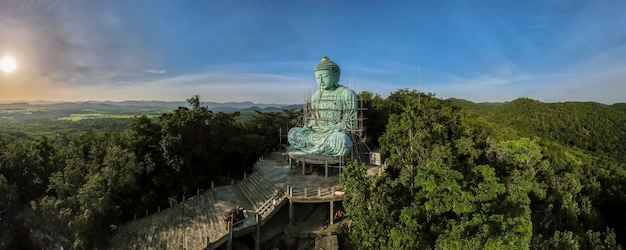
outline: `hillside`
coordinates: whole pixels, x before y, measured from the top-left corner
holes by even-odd
[[[345,169],[342,183],[347,193],[343,204],[353,223],[350,236],[356,248],[395,249],[621,249],[626,241],[626,217],[623,212],[626,208],[626,168],[624,155],[626,142],[626,118],[622,104],[608,105],[591,102],[544,103],[526,98],[521,98],[503,103],[478,103],[457,99],[439,100],[422,95],[420,102],[416,92],[400,90],[371,108],[390,113],[384,134],[379,138],[381,151],[389,168],[385,174],[371,179],[363,179],[364,165],[352,164]]]
[[[476,115],[483,117],[489,121],[499,125],[512,128],[521,136],[534,136],[554,140],[565,145],[569,145],[593,152],[604,152],[610,154],[619,155],[626,150],[626,103],[618,103],[609,105],[593,102],[570,102],[546,103],[526,98],[520,98],[509,102],[501,103],[475,103],[460,99],[450,99],[452,104],[463,108]]]

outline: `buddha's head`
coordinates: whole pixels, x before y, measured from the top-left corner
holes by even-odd
[[[314,73],[318,84],[322,89],[327,90],[334,90],[338,85],[340,74],[340,67],[334,62],[327,57],[325,55],[314,69]]]

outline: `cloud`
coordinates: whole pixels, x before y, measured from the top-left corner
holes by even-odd
[[[92,3],[82,2],[70,4],[53,1],[46,2],[32,1],[8,1],[0,10],[0,26],[4,27],[0,34],[0,50],[4,46],[9,48],[19,61],[21,70],[30,72],[30,74],[58,80],[50,83],[60,87],[87,84],[99,84],[114,83],[121,78],[125,78],[143,70],[137,65],[154,65],[155,60],[139,34],[131,31],[132,27],[125,22],[125,16],[106,3]],[[91,11],[95,9],[100,11]]]
[[[595,101],[606,103],[626,102],[624,95],[626,92],[626,69],[623,58],[626,58],[626,44],[619,44],[615,46],[605,46],[596,50],[593,55],[582,60],[563,66],[557,72],[564,76],[546,86],[545,90],[537,96],[543,99],[554,101]]]
[[[526,97],[546,102],[583,101],[594,101],[608,104],[626,101],[623,96],[626,91],[626,68],[610,67],[602,71],[585,72],[576,69],[579,67],[572,67],[565,70],[561,70],[546,74],[510,72],[506,74],[497,74],[479,75],[465,78],[454,75],[450,75],[448,79],[444,79],[439,82],[424,84],[421,90],[425,92],[431,92],[442,98],[461,98],[476,102],[501,102],[510,101],[522,97]]]
[[[512,100],[520,97],[539,98],[538,94],[551,87],[551,83],[560,82],[562,78],[568,76],[563,74],[546,74],[524,73],[516,69],[504,68],[498,71],[487,74],[478,74],[473,76],[465,77],[460,76],[449,73],[439,73],[434,82],[424,81],[422,83],[421,91],[433,93],[442,98],[461,98],[476,102],[503,102]]]
[[[547,88],[536,95],[538,99],[555,102],[570,101],[594,101],[609,104],[621,102],[626,102],[623,93],[626,93],[626,72],[622,71],[620,72],[608,72],[605,74],[598,74],[587,77],[580,78],[576,76],[566,79],[566,81],[560,84],[556,84]]]
[[[210,71],[174,76],[169,78],[143,82],[135,82],[122,85],[118,85],[113,88],[105,85],[97,86],[85,86],[81,88],[83,93],[81,99],[89,99],[97,95],[97,99],[116,100],[164,100],[168,101],[183,100],[198,94],[203,101],[225,102],[232,101],[251,101],[263,103],[302,103],[308,90],[316,87],[313,77],[301,77],[273,74],[254,73],[232,70]]]
[[[159,70],[151,69],[147,69],[149,70],[145,70],[143,71],[147,73],[158,74],[163,74],[167,72],[164,70]]]

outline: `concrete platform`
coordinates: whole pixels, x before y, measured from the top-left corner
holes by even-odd
[[[110,248],[116,249],[212,249],[219,247],[224,243],[233,244],[231,239],[251,233],[256,240],[265,238],[260,233],[266,230],[261,227],[272,219],[282,206],[288,204],[293,209],[293,203],[288,201],[287,190],[304,189],[310,190],[313,196],[318,195],[318,190],[324,190],[323,196],[321,191],[318,196],[324,198],[314,202],[310,199],[300,201],[308,203],[325,202],[341,199],[343,195],[332,197],[324,197],[328,190],[338,190],[340,180],[339,175],[340,169],[333,169],[328,176],[313,171],[303,174],[299,168],[293,168],[283,153],[275,152],[267,154],[258,161],[252,174],[247,175],[245,179],[238,180],[231,185],[213,188],[174,205],[157,213],[120,225],[115,231]],[[233,228],[231,234],[223,216],[228,211],[238,204],[248,210],[248,217],[245,221]],[[261,221],[256,220],[256,214],[260,214]],[[285,224],[284,220],[277,218],[281,224]],[[293,213],[289,217],[293,222]]]
[[[316,155],[304,152],[290,147],[287,150],[286,154],[294,161],[303,162],[307,164],[326,165],[333,165],[344,164],[344,165],[348,162],[352,161],[352,157],[332,157],[328,156]]]

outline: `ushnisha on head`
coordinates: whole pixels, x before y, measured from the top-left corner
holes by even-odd
[[[338,85],[340,74],[340,69],[338,65],[327,57],[324,56],[314,69],[315,76],[318,84],[320,87],[326,90],[334,90]]]

